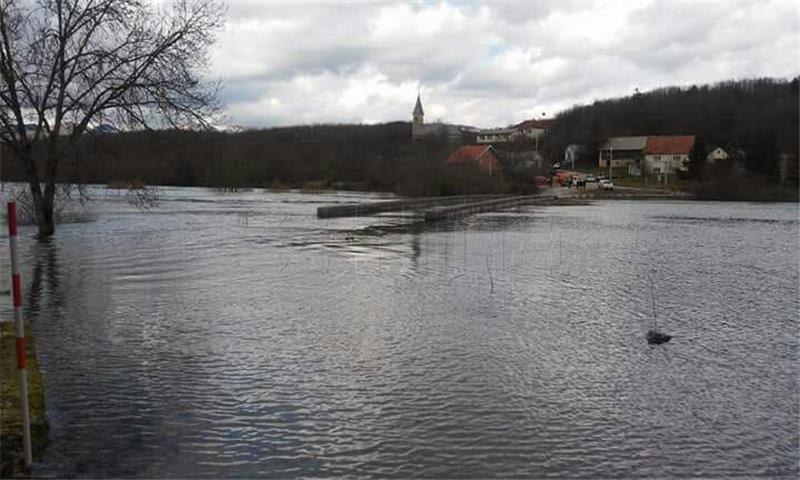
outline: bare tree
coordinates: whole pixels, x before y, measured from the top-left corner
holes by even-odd
[[[40,238],[54,234],[54,206],[59,166],[80,139],[94,126],[111,125],[117,128],[206,127],[219,108],[215,101],[218,85],[202,81],[201,74],[207,63],[208,50],[224,20],[224,9],[213,0],[171,0],[162,5],[148,0],[0,0],[0,140],[10,145],[25,167]],[[33,147],[41,144],[45,161],[37,163]]]

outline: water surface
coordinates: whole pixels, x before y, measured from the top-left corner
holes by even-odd
[[[319,220],[313,214],[318,205],[361,200],[375,195],[252,192],[226,195],[200,189],[163,189],[160,207],[142,213],[112,193],[97,195],[94,222],[61,225],[52,243],[37,246],[24,228],[25,297],[45,381],[52,444],[36,466],[37,476],[142,477],[490,477],[720,477],[751,475],[798,477],[798,441],[798,209],[796,204],[661,202],[600,202],[590,206],[519,208],[508,212],[478,215],[460,222],[408,227],[411,215]],[[663,347],[648,347],[643,336],[652,323],[652,280],[659,324],[675,339]],[[7,248],[3,240],[2,265],[7,272]]]

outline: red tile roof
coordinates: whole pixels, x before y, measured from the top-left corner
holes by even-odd
[[[664,154],[668,155],[689,154],[693,147],[695,140],[695,136],[691,135],[685,135],[683,136],[648,136],[644,150],[644,154]]]
[[[470,162],[477,162],[479,167],[483,170],[492,173],[498,172],[499,162],[491,146],[483,145],[463,145],[451,153],[447,158],[445,162],[446,165],[461,165]]]

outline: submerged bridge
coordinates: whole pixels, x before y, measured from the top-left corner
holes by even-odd
[[[434,197],[354,204],[331,206],[322,206],[317,209],[317,218],[355,217],[388,212],[419,212],[425,221],[430,221],[456,218],[477,213],[495,211],[522,205],[541,204],[551,204],[558,200],[560,196],[552,195],[527,195],[523,196],[503,195],[474,195],[464,196]]]
[[[550,188],[539,194],[519,196],[511,195],[474,195],[418,198],[318,207],[317,218],[355,217],[366,216],[379,213],[395,212],[416,213],[423,221],[432,221],[457,218],[483,212],[498,211],[516,206],[534,205],[583,204],[593,199],[613,200],[654,199],[685,199],[691,196],[683,192],[674,192],[652,189],[642,189],[621,187],[616,191],[611,192],[585,191],[573,191],[562,188]]]

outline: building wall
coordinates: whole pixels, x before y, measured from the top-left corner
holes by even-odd
[[[608,159],[611,158],[612,168],[632,166],[636,167],[642,161],[642,155],[641,151],[634,150],[620,151],[615,150],[612,157],[611,151],[601,150],[599,156],[598,163],[599,167],[608,167]]]
[[[504,133],[478,133],[476,138],[476,142],[482,144],[490,143],[494,143],[509,142],[511,139],[511,135]]]
[[[491,150],[485,154],[479,159],[479,168],[486,172],[490,175],[494,176],[500,174],[499,162],[497,158]]]
[[[546,129],[532,127],[530,128],[519,129],[519,135],[523,137],[534,139],[539,139],[546,133]]]
[[[688,167],[688,155],[684,154],[675,155],[671,154],[654,154],[652,155],[645,155],[645,171],[649,174],[667,173],[672,174],[678,171],[685,171]]]

